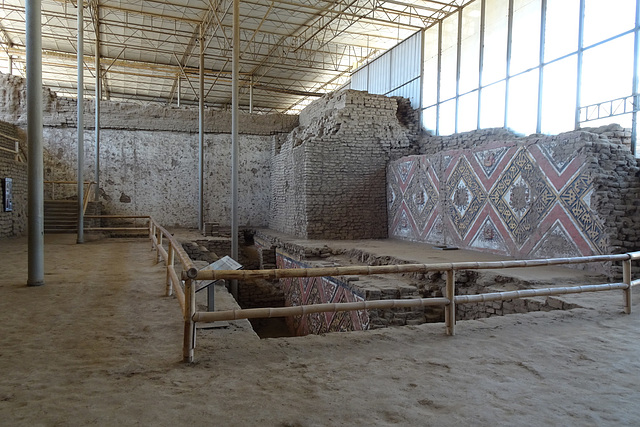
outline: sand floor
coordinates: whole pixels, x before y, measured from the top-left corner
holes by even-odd
[[[199,331],[195,365],[181,363],[182,322],[178,302],[164,295],[164,269],[155,263],[148,239],[104,239],[76,245],[74,235],[46,236],[46,286],[26,288],[26,239],[0,239],[0,325],[0,425],[16,426],[154,425],[279,426],[429,426],[640,425],[640,291],[634,297],[634,313],[622,314],[622,293],[613,292],[565,297],[585,307],[569,311],[520,314],[458,323],[456,337],[445,336],[442,323],[371,331],[260,340],[239,322],[224,329]]]

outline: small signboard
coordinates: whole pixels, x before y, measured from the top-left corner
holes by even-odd
[[[12,192],[12,178],[2,178],[2,189],[3,211],[8,212],[13,211]]]
[[[210,270],[239,270],[244,267],[228,255],[218,260],[201,269],[201,271]],[[207,287],[208,297],[208,311],[214,311],[214,288],[210,286],[212,285],[218,280],[202,280],[198,285],[195,292],[197,292]]]

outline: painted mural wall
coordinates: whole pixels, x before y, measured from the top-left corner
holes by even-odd
[[[347,284],[333,277],[311,277],[309,278],[288,278],[280,279],[285,298],[285,306],[292,306],[331,303],[361,302],[365,300],[364,295],[352,288]],[[365,330],[369,328],[369,317],[366,310],[359,311],[328,313],[314,313],[304,316],[287,317],[288,325],[292,332],[297,336],[330,332],[340,332],[358,330]],[[276,254],[277,269],[300,268],[309,268],[310,266],[279,251]]]
[[[582,132],[572,132],[551,137],[532,137],[516,140],[489,142],[472,148],[451,150],[429,155],[406,156],[389,164],[387,174],[389,233],[391,237],[426,243],[472,249],[525,258],[570,257],[614,252],[624,245],[616,231],[625,220],[612,214],[606,207],[613,206],[631,223],[637,219],[637,208],[628,196],[637,190],[636,161],[626,147],[612,143],[599,135]]]

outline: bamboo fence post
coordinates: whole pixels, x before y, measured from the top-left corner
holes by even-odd
[[[631,259],[622,262],[623,270],[623,281],[628,287],[624,289],[624,311],[627,315],[631,313],[632,299],[631,272]]]
[[[183,359],[184,362],[191,363],[194,361],[195,335],[195,323],[193,319],[195,312],[195,287],[192,279],[187,279],[185,282],[185,300],[184,321]]]
[[[445,306],[445,316],[446,334],[451,336],[455,335],[455,320],[456,316],[455,297],[455,282],[454,269],[449,269],[451,270],[447,270],[446,287],[445,291],[446,293],[446,298],[449,299],[449,304]]]
[[[170,240],[168,248],[168,255],[166,265],[166,296],[171,296],[173,292],[172,281],[171,271],[171,267],[173,267],[174,263],[174,252],[173,245]]]
[[[152,250],[155,249],[155,229],[156,225],[155,222],[154,222],[150,220],[149,227],[149,237],[152,243]]]
[[[162,230],[158,230],[158,236],[157,255],[157,262],[160,262],[161,260],[161,250],[163,243],[163,234]]]

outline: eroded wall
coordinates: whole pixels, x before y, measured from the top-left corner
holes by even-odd
[[[270,228],[305,238],[349,239],[372,238],[385,238],[387,234],[387,221],[385,179],[386,164],[389,160],[411,152],[417,139],[416,114],[405,100],[351,90],[346,90],[318,99],[300,114],[300,126],[287,135],[275,137],[272,161]]]
[[[128,215],[152,215],[166,226],[197,227],[198,207],[198,113],[197,108],[119,103],[103,101],[101,105],[100,160],[100,199],[103,203],[103,213]],[[270,201],[270,178],[272,135],[289,131],[298,124],[298,116],[241,114],[239,142],[239,226],[267,226]],[[219,223],[224,226],[230,224],[230,112],[205,110],[204,179],[204,220]],[[76,100],[59,97],[45,89],[44,98],[43,134],[45,181],[76,181],[77,158]],[[24,79],[0,74],[0,117],[20,126],[26,126],[26,112]],[[85,147],[85,181],[94,180],[95,148],[92,102],[86,102],[84,143]],[[57,197],[75,197],[75,188],[70,186],[65,194],[63,187],[57,189]]]

